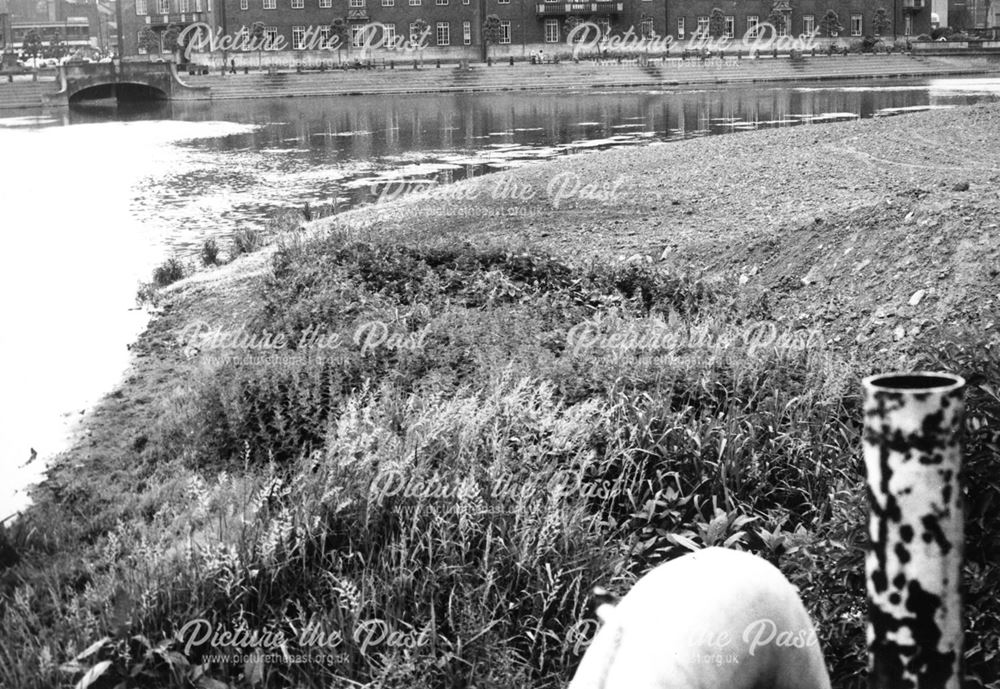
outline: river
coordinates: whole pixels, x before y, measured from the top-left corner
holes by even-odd
[[[242,226],[258,227],[277,209],[305,206],[339,210],[375,200],[387,181],[402,180],[442,183],[587,149],[626,146],[769,127],[820,126],[823,122],[893,114],[929,107],[947,107],[1000,98],[1000,81],[985,79],[759,85],[755,87],[531,94],[469,94],[281,99],[203,103],[166,103],[124,113],[98,108],[61,111],[0,111],[0,226],[6,228],[0,270],[4,320],[0,341],[0,470],[7,479],[0,488],[0,520],[26,504],[25,487],[41,477],[46,461],[65,448],[78,419],[119,381],[128,364],[128,348],[149,318],[135,303],[137,287],[166,256],[179,253],[191,258],[206,237],[216,237],[224,248],[227,236]]]

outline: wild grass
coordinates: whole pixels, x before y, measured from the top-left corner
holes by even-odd
[[[231,246],[230,255],[234,258],[244,254],[251,253],[261,248],[266,244],[265,235],[263,231],[252,227],[242,227],[234,232],[231,241]]]
[[[859,380],[874,364],[797,335],[773,341],[759,333],[772,316],[767,297],[632,263],[572,265],[525,247],[360,242],[335,238],[282,242],[274,258],[273,275],[261,285],[252,331],[284,334],[289,344],[278,360],[199,364],[170,398],[158,400],[159,419],[134,457],[137,488],[124,500],[85,491],[43,503],[8,531],[21,561],[2,574],[3,650],[0,685],[22,687],[56,686],[78,680],[88,668],[104,669],[95,686],[442,687],[554,687],[566,684],[589,636],[588,593],[596,583],[621,592],[649,568],[694,546],[722,545],[752,550],[777,563],[799,588],[817,623],[836,687],[861,687],[864,661],[863,470],[859,461]],[[924,352],[928,365],[971,374],[969,404],[970,533],[984,544],[969,549],[967,613],[971,626],[968,687],[997,681],[994,659],[1000,634],[994,591],[1000,574],[991,556],[1000,526],[991,464],[1000,453],[1000,355],[972,333],[953,333]],[[185,624],[201,618],[220,629],[283,630],[287,642],[266,662],[219,662],[211,653],[246,650],[231,641],[219,648],[178,636]],[[328,648],[316,647],[316,630],[344,635]],[[295,664],[285,658],[311,653],[324,658]],[[382,624],[395,635],[373,641]],[[318,347],[317,331],[337,345]]]
[[[208,238],[203,243],[200,250],[200,258],[203,266],[214,266],[220,264],[219,248],[218,244],[214,238]]]

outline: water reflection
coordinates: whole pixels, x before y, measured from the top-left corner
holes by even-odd
[[[339,211],[377,198],[380,183],[388,179],[445,183],[545,158],[593,148],[609,148],[765,128],[824,123],[940,104],[958,104],[995,97],[995,91],[935,90],[925,81],[873,86],[854,83],[791,87],[784,85],[707,89],[681,89],[632,92],[412,95],[223,101],[212,103],[159,103],[142,110],[130,110],[116,116],[122,121],[151,120],[223,121],[254,125],[250,131],[182,144],[190,152],[184,164],[163,172],[157,181],[158,194],[137,196],[134,214],[162,225],[165,241],[176,250],[193,250],[206,235],[226,235],[243,225],[259,225],[267,213],[287,206],[335,206]],[[107,121],[107,111],[72,109],[64,118],[68,124]]]

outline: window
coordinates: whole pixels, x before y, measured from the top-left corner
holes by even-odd
[[[450,26],[449,22],[436,22],[436,45],[441,46],[446,46],[450,45]]]
[[[500,20],[500,29],[499,44],[511,44],[511,20]]]
[[[179,0],[179,13],[186,14],[191,12],[191,0]]]
[[[157,8],[158,14],[162,14],[164,15],[169,14],[170,9],[169,0],[158,0],[157,4]]]
[[[291,0],[291,9],[304,9],[304,0]]]
[[[644,37],[652,37],[654,32],[654,26],[653,19],[649,18],[646,18],[641,20],[640,29],[641,35]]]
[[[684,16],[677,19],[677,39],[684,39],[685,35],[685,20]]]
[[[395,4],[395,0],[381,0],[381,6],[384,7],[394,7]]]
[[[747,38],[756,38],[759,34],[759,17],[756,15],[748,15],[746,19],[747,27]]]
[[[140,16],[148,14],[147,0],[136,0],[136,4],[135,7],[136,11],[136,15]]]
[[[509,4],[510,0],[497,0],[497,4]]]
[[[463,24],[463,45],[471,45],[471,22],[465,21]]]
[[[264,30],[263,38],[264,38],[265,45],[269,46],[273,45],[277,42],[278,34],[278,30],[276,26],[267,26]]]
[[[607,17],[598,18],[597,22],[596,22],[601,32],[601,36],[608,36],[610,32],[610,21]]]
[[[418,42],[421,38],[420,34],[418,30],[419,28],[416,23],[411,23],[409,26],[409,30],[410,42],[414,43]]]
[[[397,39],[396,32],[396,28],[395,24],[382,24],[383,47],[395,47]]]
[[[300,50],[305,48],[305,26],[292,26],[292,50]]]
[[[696,35],[699,37],[705,37],[709,35],[709,17],[702,15],[697,18],[697,24]]]
[[[420,6],[421,4],[421,0],[408,0],[409,7],[410,6]]]
[[[276,9],[276,0],[263,0],[263,10],[272,10]]]
[[[735,35],[735,16],[725,16],[724,32],[724,36],[728,38],[733,38]]]
[[[332,7],[332,0],[319,0],[319,8],[324,9],[328,9]]]
[[[464,5],[468,5],[470,4],[470,0],[462,0],[462,4]]]
[[[815,15],[803,15],[803,33],[807,34],[807,35],[815,33]]]
[[[365,36],[365,25],[353,24],[350,26],[351,44],[354,47],[361,47]]]
[[[196,0],[195,3],[195,12],[199,13],[203,12],[203,5],[202,0]]]
[[[862,36],[862,15],[855,14],[851,16],[851,36]]]
[[[145,29],[143,29],[138,32],[138,52],[141,54],[147,54],[147,49],[145,43]]]
[[[443,6],[448,5],[448,0],[435,0],[435,4],[438,6]]]
[[[780,37],[788,36],[789,23],[789,19],[786,15],[782,15],[782,19],[778,20],[776,24],[776,35]]]
[[[556,19],[546,19],[544,25],[544,40],[548,43],[558,43],[560,39],[559,21]]]
[[[354,8],[365,8],[365,0],[350,0],[349,7]]]

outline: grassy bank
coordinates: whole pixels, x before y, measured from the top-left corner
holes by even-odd
[[[960,167],[965,187],[952,186],[955,168],[922,166],[906,147],[945,134],[945,155],[996,161],[987,135],[1000,114],[994,107],[914,116],[891,147],[884,122],[750,134],[574,157],[415,195],[277,236],[268,250],[168,290],[159,316],[137,344],[135,368],[37,493],[35,506],[5,535],[0,684],[13,687],[73,686],[92,667],[102,672],[92,686],[558,687],[569,678],[590,632],[587,598],[594,583],[621,592],[652,565],[701,545],[750,549],[777,563],[799,589],[818,626],[835,687],[862,686],[864,479],[859,459],[859,380],[870,372],[897,367],[951,370],[968,376],[967,663],[970,687],[995,684],[1000,625],[996,556],[1000,525],[993,465],[1000,454],[1000,363],[995,334],[996,193],[988,190],[996,166]],[[570,170],[595,185],[589,194],[514,193],[514,188],[544,190],[554,174]],[[214,658],[214,654],[259,649],[273,657],[264,662]],[[914,276],[927,273],[923,306],[906,306]],[[829,147],[820,159],[802,152],[819,135]],[[881,163],[858,166],[856,155],[875,150]],[[761,208],[759,223],[747,227],[749,206]]]

